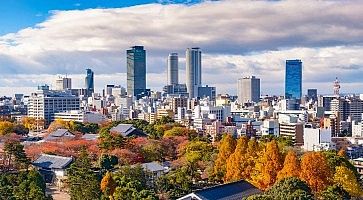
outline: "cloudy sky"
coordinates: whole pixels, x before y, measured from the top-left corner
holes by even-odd
[[[144,45],[147,51],[147,86],[159,90],[166,82],[166,58],[169,52],[178,52],[180,56],[179,74],[181,82],[185,82],[185,48],[199,46],[202,50],[203,84],[216,86],[218,93],[236,93],[236,81],[239,77],[253,75],[261,78],[262,94],[283,94],[284,86],[284,64],[286,59],[301,59],[303,63],[303,83],[304,91],[308,88],[317,88],[321,94],[332,93],[332,83],[336,76],[341,80],[343,93],[363,93],[363,1],[249,1],[237,0],[211,1],[148,1],[82,0],[78,1],[64,0],[41,1],[37,0],[2,0],[0,7],[0,95],[10,95],[15,92],[31,93],[37,85],[46,83],[52,85],[57,75],[67,75],[73,79],[73,87],[83,87],[85,68],[92,68],[95,73],[96,89],[100,90],[106,83],[126,85],[126,69],[125,50],[132,45]]]

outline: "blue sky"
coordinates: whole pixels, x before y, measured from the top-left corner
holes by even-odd
[[[126,7],[144,4],[155,3],[160,3],[165,4],[173,2],[174,3],[182,3],[191,4],[200,2],[200,0],[174,0],[170,1],[164,0],[160,1],[154,0],[1,0],[0,7],[0,35],[3,35],[7,33],[15,32],[23,28],[30,27],[45,20],[51,15],[51,11],[56,10],[79,10],[97,8],[117,8]]]
[[[134,45],[144,45],[147,52],[147,87],[159,90],[166,84],[166,57],[171,52],[179,52],[179,81],[185,83],[185,48],[199,46],[202,50],[202,83],[217,87],[217,93],[225,93],[236,94],[236,82],[239,77],[254,75],[261,78],[261,94],[284,94],[284,64],[286,59],[301,59],[303,63],[303,88],[317,88],[322,95],[332,93],[332,86],[336,76],[340,79],[343,93],[363,93],[363,1],[263,1],[225,0],[217,1],[189,0],[185,1],[177,0],[76,0],[0,0],[0,95],[22,92],[29,94],[39,84],[53,84],[56,76],[68,74],[73,80],[72,85],[76,88],[84,87],[84,74],[86,68],[92,68],[96,76],[95,85],[99,90],[107,84],[115,84],[126,85],[126,60],[125,50]]]

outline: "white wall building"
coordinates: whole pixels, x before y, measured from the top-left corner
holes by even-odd
[[[39,86],[37,92],[31,94],[29,99],[28,110],[28,116],[37,119],[45,119],[46,124],[50,124],[54,119],[54,114],[59,112],[63,112],[73,110],[80,110],[80,100],[77,96],[73,95],[68,91],[61,91],[49,90],[49,86],[45,85],[46,86]]]
[[[54,118],[66,121],[75,121],[83,123],[101,123],[107,121],[107,118],[103,115],[101,113],[93,112],[89,112],[78,110],[74,110],[70,111],[56,113],[54,114]]]
[[[331,135],[331,129],[329,128],[326,129],[320,128],[305,127],[304,130],[304,150],[309,151],[320,151],[325,150],[334,149],[334,146],[332,142]]]

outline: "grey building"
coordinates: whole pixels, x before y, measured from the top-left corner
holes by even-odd
[[[85,85],[86,89],[86,94],[87,96],[91,96],[92,93],[94,93],[94,72],[90,69],[86,69]]]
[[[133,96],[137,96],[145,92],[146,90],[146,51],[145,51],[143,46],[134,46],[132,47],[126,51],[127,55],[127,94]]]
[[[198,87],[200,87],[202,83],[201,78],[202,80],[201,72],[202,74],[201,63],[201,52],[200,48],[196,47],[194,48],[188,48],[186,51],[186,80],[187,90],[189,94],[189,98],[193,98],[198,97]]]
[[[170,53],[167,60],[167,84],[170,85],[174,85],[178,84],[178,54],[176,53]]]
[[[238,98],[238,102],[244,104],[244,103],[248,103],[255,102],[255,103],[259,102],[260,96],[260,79],[255,77],[256,76],[247,76],[249,77],[245,77],[238,79],[237,88]]]
[[[216,87],[211,87],[207,85],[203,87],[198,87],[198,97],[203,98],[207,97],[211,100],[214,101],[216,98]]]
[[[318,100],[318,98],[317,89],[308,89],[307,91],[307,95],[308,99],[314,101],[314,102]]]

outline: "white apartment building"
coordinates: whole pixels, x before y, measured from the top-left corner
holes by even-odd
[[[72,110],[80,110],[80,100],[77,96],[73,95],[68,91],[61,91],[49,90],[49,86],[45,85],[43,86],[39,86],[37,92],[31,94],[28,105],[28,116],[37,119],[44,119],[46,124],[47,125],[51,123],[54,119],[54,114],[60,112],[64,112]]]
[[[54,114],[54,118],[66,121],[75,121],[83,123],[101,123],[107,121],[107,118],[103,115],[100,113],[93,112],[89,112],[78,110],[73,110],[69,111],[56,113]]]
[[[309,151],[318,151],[334,149],[334,146],[332,142],[331,133],[331,129],[329,128],[325,128],[327,129],[321,128],[305,127],[304,130],[304,150]]]

